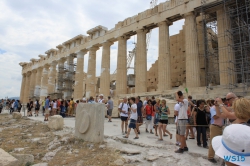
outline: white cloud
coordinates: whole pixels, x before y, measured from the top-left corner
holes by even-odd
[[[145,10],[149,8],[150,4],[150,1],[140,0],[136,1],[132,0],[121,1],[105,0],[80,1],[78,0],[65,1],[61,0],[45,0],[41,1],[25,0],[21,1],[13,0],[2,0],[0,3],[0,58],[0,68],[1,72],[0,83],[0,98],[7,96],[19,96],[21,83],[21,68],[18,64],[22,61],[28,61],[32,58],[37,58],[38,54],[43,54],[51,48],[54,48],[58,45],[71,38],[80,34],[86,35],[86,31],[98,25],[102,25],[108,27],[109,29],[114,28],[116,23]],[[148,52],[148,70],[151,65],[158,58],[158,28],[152,31],[150,46]],[[115,71],[117,63],[117,42],[111,46],[111,74]],[[170,27],[170,33],[173,34],[178,33],[183,23],[184,20],[177,22]],[[96,71],[97,75],[100,75],[101,67],[101,48],[97,53],[97,67]],[[127,51],[131,51],[135,45],[131,44],[136,40],[136,36],[129,38]],[[88,54],[85,55],[84,70],[87,73]],[[163,2],[164,0],[159,1]]]

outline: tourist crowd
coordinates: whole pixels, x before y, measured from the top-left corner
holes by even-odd
[[[180,147],[175,153],[183,153],[189,150],[187,145],[186,140],[191,139],[196,139],[197,146],[208,149],[208,160],[213,163],[216,163],[215,154],[224,159],[227,165],[250,165],[250,100],[242,97],[238,97],[233,93],[228,93],[224,99],[218,98],[207,100],[193,100],[191,95],[186,100],[181,90],[175,93],[176,102],[177,101],[174,107],[174,118],[176,126],[176,145]],[[146,96],[144,101],[142,101],[140,96],[137,97],[123,98],[123,101],[119,104],[118,109],[120,113],[121,125],[121,131],[124,138],[128,138],[132,129],[134,130],[135,135],[134,139],[138,139],[141,132],[140,129],[144,121],[146,127],[145,132],[149,134],[153,134],[158,137],[158,141],[163,141],[163,137],[168,135],[171,140],[173,135],[166,129],[169,122],[170,108],[169,108],[165,99],[157,99],[153,96],[150,98]],[[48,116],[61,115],[62,117],[75,115],[77,106],[80,103],[102,103],[106,105],[107,111],[108,121],[112,122],[111,116],[112,118],[113,102],[110,96],[106,101],[102,94],[96,97],[84,98],[75,102],[72,97],[71,100],[56,99],[52,99],[48,95],[44,100],[40,101],[36,100],[34,101],[30,99],[27,104],[28,116],[37,116],[41,107],[45,117],[44,121],[48,121]],[[0,110],[4,108],[10,111],[10,113],[21,110],[22,106],[19,100],[1,100],[0,105]],[[207,143],[210,139],[210,144]]]

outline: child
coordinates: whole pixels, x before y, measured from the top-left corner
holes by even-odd
[[[131,110],[130,121],[129,128],[126,136],[124,136],[124,138],[128,138],[131,130],[131,128],[133,128],[136,135],[137,136],[133,139],[139,139],[138,134],[136,129],[137,113],[137,105],[135,103],[135,98],[133,97],[131,97],[129,101],[131,105],[130,110]]]

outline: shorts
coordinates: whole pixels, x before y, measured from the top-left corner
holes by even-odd
[[[142,116],[138,116],[137,122],[138,124],[142,124],[143,122],[143,117]]]
[[[136,120],[132,119],[130,119],[129,128],[131,128],[135,129],[136,127]]]
[[[165,124],[168,124],[168,120],[161,120],[160,118],[159,123]]]
[[[154,125],[158,125],[159,121],[161,121],[157,118],[155,119],[154,120]]]
[[[186,128],[187,123],[188,125],[188,120],[186,119],[178,119],[177,124],[177,133],[182,136],[186,135],[185,134]]]
[[[107,114],[108,112],[108,116],[112,116],[112,110],[114,109],[108,109]]]
[[[50,110],[49,109],[45,109],[45,114],[49,114],[50,112]]]
[[[121,120],[123,121],[127,121],[128,117],[121,116]]]

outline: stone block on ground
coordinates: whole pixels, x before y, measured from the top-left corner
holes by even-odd
[[[11,155],[17,159],[18,159],[18,165],[21,166],[26,165],[28,163],[33,163],[34,161],[34,156],[30,154],[16,154],[12,153]]]
[[[64,126],[64,118],[63,120],[62,116],[58,115],[54,115],[54,116],[49,117],[48,126],[50,129],[58,130],[62,130]]]
[[[38,163],[33,165],[31,166],[48,166],[48,163]]]
[[[105,118],[104,117],[105,113],[107,110],[105,106],[105,104],[85,104],[81,103],[79,104],[78,104],[76,112],[75,131],[75,137],[83,140],[86,141],[98,143],[99,142],[103,142],[104,138],[104,122]]]
[[[18,160],[14,157],[8,153],[4,151],[4,150],[0,148],[0,166],[17,166],[18,164]]]
[[[139,154],[142,152],[140,150],[134,149],[132,149],[124,148],[119,151],[122,153],[133,155]]]
[[[21,119],[22,117],[21,113],[17,112],[14,112],[12,113],[13,119]]]

